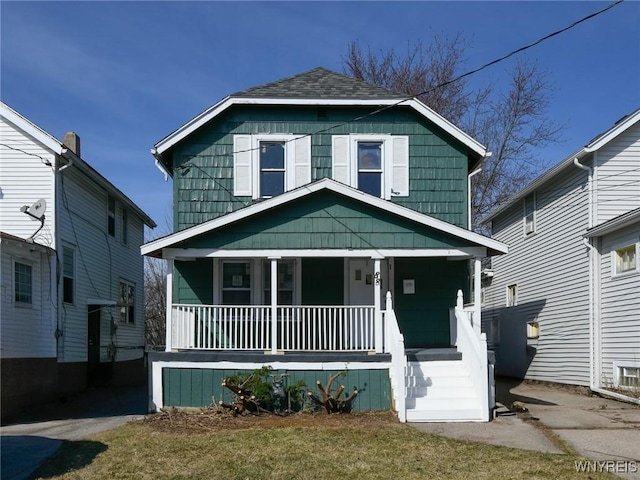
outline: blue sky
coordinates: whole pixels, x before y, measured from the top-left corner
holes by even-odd
[[[149,238],[168,233],[168,218],[171,207],[171,185],[156,168],[149,150],[155,143],[228,94],[321,66],[340,72],[349,41],[356,40],[375,51],[393,47],[400,51],[420,39],[425,44],[436,34],[454,35],[460,32],[470,43],[465,62],[468,71],[563,27],[612,3],[595,1],[581,2],[218,2],[1,2],[0,7],[1,34],[0,95],[4,102],[59,139],[67,131],[76,131],[82,140],[82,157],[153,217],[160,227]],[[469,78],[474,86],[492,81],[499,89],[517,57],[536,60],[555,87],[549,115],[564,126],[564,141],[539,151],[541,160],[555,164],[640,106],[640,2],[627,0],[611,10],[513,58]]]

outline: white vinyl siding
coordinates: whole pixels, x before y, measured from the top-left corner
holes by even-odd
[[[596,208],[596,225],[600,224],[640,206],[640,122],[630,128],[622,134],[596,152],[596,161],[597,165],[595,178],[596,198],[595,202]]]
[[[377,135],[369,135],[356,134],[352,135],[332,135],[332,179],[358,189],[358,146],[359,142],[382,143],[383,164],[382,162],[381,198],[388,199],[395,197],[404,197],[409,195],[409,140],[407,136]]]
[[[637,241],[640,236],[640,223],[632,227],[628,227],[617,232],[606,235],[602,238],[600,259],[601,277],[600,295],[601,315],[600,329],[602,364],[602,381],[604,386],[614,381],[617,373],[615,363],[622,365],[635,361],[640,361],[640,274],[636,271],[622,275],[612,275],[612,269],[611,252],[621,245],[630,244]]]
[[[141,218],[128,212],[128,242],[125,246],[121,241],[122,203],[115,201],[115,236],[109,235],[106,228],[108,216],[108,195],[106,191],[96,188],[95,183],[72,165],[61,173],[60,195],[67,199],[59,213],[59,236],[64,243],[75,246],[75,305],[65,304],[61,321],[62,335],[59,340],[59,359],[63,362],[82,362],[87,360],[87,327],[88,305],[101,301],[101,357],[103,361],[109,360],[108,347],[113,342],[118,362],[142,357],[144,341],[144,299],[140,291],[136,291],[134,308],[135,318],[133,323],[118,324],[117,329],[111,326],[119,320],[119,285],[122,278],[137,286],[143,284],[143,259],[138,248],[143,242],[143,226]]]
[[[50,358],[55,357],[55,318],[51,293],[51,274],[52,267],[48,254],[40,251],[32,251],[29,245],[10,240],[2,239],[0,246],[1,255],[0,274],[1,293],[0,302],[0,350],[2,358]],[[14,303],[14,266],[15,262],[31,266],[31,302],[27,305]]]
[[[493,220],[493,238],[509,245],[509,254],[492,258],[494,275],[486,289],[483,313],[485,323],[498,317],[500,326],[500,346],[496,348],[497,374],[524,377],[535,380],[584,385],[589,385],[589,262],[582,236],[587,227],[588,208],[585,172],[576,168],[536,191],[536,219],[538,234],[527,237],[523,237],[523,207],[520,201]],[[540,329],[538,349],[527,348],[527,326],[528,322],[538,322]],[[518,287],[517,306],[506,308],[506,288],[515,283]]]
[[[263,197],[260,191],[260,142],[280,142],[284,143],[285,159],[284,191],[288,191],[307,184],[311,182],[311,136],[293,135],[262,134],[258,135],[234,135],[234,196],[250,196],[255,199]]]
[[[0,186],[2,193],[2,198],[0,202],[0,217],[2,221],[2,231],[26,239],[32,236],[40,227],[40,223],[19,210],[24,206],[28,207],[41,198],[46,201],[45,221],[44,226],[37,234],[33,241],[55,249],[55,239],[53,235],[55,222],[54,175],[53,167],[56,163],[55,154],[37,143],[30,137],[4,118],[0,116],[0,136],[2,140],[0,147]]]

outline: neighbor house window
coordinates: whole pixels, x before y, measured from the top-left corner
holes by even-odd
[[[620,274],[637,270],[637,248],[635,243],[621,248],[616,249],[613,253],[614,265],[614,274]]]
[[[108,208],[107,215],[108,213],[107,226],[107,231],[110,236],[115,236],[116,211],[115,200],[113,197],[109,196],[108,199]]]
[[[278,305],[293,305],[294,301],[294,267],[295,265],[293,260],[279,260],[277,266],[278,277],[277,284],[278,291],[277,294],[277,301]],[[264,305],[271,305],[271,262],[268,260],[263,262],[264,296]]]
[[[409,195],[409,137],[398,135],[382,135],[357,134],[353,135],[333,135],[332,140],[332,179],[345,184],[377,197],[387,199]]]
[[[32,266],[18,262],[14,262],[14,299],[16,303],[28,305],[32,305],[32,291],[33,285]]]
[[[534,233],[536,228],[535,221],[536,202],[535,193],[533,193],[526,196],[524,200],[524,231],[525,235],[528,235]]]
[[[135,324],[135,287],[133,284],[126,282],[120,282],[119,287],[119,297],[120,319],[120,323],[127,324]]]
[[[260,171],[259,175],[260,179],[260,197],[271,197],[285,192],[285,142],[272,142],[264,141],[259,143],[259,155]]]
[[[255,199],[272,197],[301,186],[311,182],[311,137],[307,135],[275,134],[264,134],[248,135],[240,134],[234,136],[233,154],[234,164],[233,176],[234,196],[249,196]]]
[[[127,211],[124,207],[122,210],[121,225],[121,240],[123,244],[127,244],[128,240],[128,216]]]
[[[640,367],[620,366],[618,369],[618,385],[624,387],[640,387]]]
[[[73,247],[63,246],[62,250],[63,256],[63,302],[66,303],[73,304],[75,300],[75,251]]]
[[[511,285],[507,286],[507,298],[506,302],[507,306],[508,307],[517,305],[517,297],[518,293],[516,284]]]
[[[251,305],[251,263],[248,261],[229,261],[223,263],[222,270],[222,303],[225,305]]]

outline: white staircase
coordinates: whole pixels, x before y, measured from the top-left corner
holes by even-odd
[[[462,360],[444,360],[426,361],[414,360],[407,363],[405,382],[406,387],[406,422],[459,422],[486,421],[484,401],[480,399],[469,372]]]

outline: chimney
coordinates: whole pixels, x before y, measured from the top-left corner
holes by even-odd
[[[80,157],[80,137],[74,132],[66,132],[63,137],[63,143],[65,146],[79,157]]]

